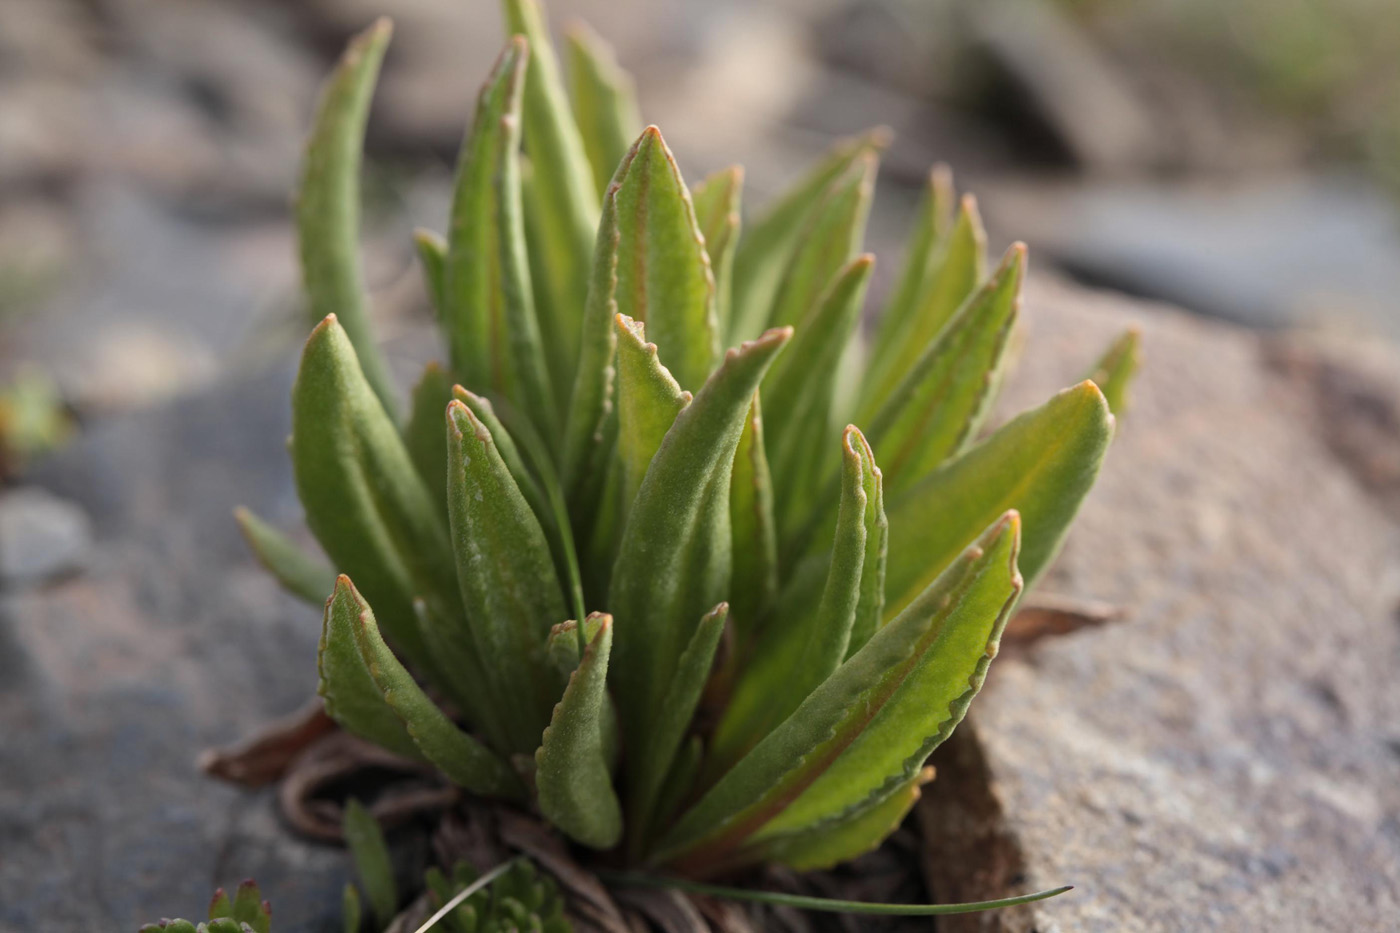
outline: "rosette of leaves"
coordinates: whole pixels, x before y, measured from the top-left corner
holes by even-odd
[[[271,907],[261,896],[258,886],[251,879],[240,884],[231,900],[222,888],[216,891],[211,902],[207,921],[197,924],[183,919],[163,920],[158,923],[145,925],[141,929],[141,933],[229,933],[270,933],[271,923]]]
[[[989,431],[988,419],[1018,322],[1027,251],[1018,243],[989,269],[975,200],[956,197],[948,170],[931,172],[899,273],[867,346],[858,327],[875,258],[860,250],[885,134],[880,130],[840,143],[741,231],[741,170],[732,167],[688,186],[657,128],[640,128],[628,81],[587,33],[570,38],[572,94],[533,0],[506,0],[511,37],[487,79],[460,154],[446,235],[420,232],[416,243],[446,349],[446,365],[430,364],[402,409],[372,336],[357,252],[360,151],[373,84],[391,32],[384,21],[355,39],[326,87],[308,149],[298,208],[305,286],[317,323],[306,345],[294,389],[290,453],[308,524],[334,565],[326,567],[250,514],[240,516],[259,557],[293,591],[325,605],[319,683],[328,713],[346,729],[407,757],[428,762],[470,793],[528,805],[582,847],[613,852],[608,861],[702,877],[769,860],[802,869],[835,864],[879,845],[919,797],[928,755],[958,724],[984,680],[1009,612],[1050,562],[1098,471],[1115,423],[1100,387],[1087,380]],[[1120,348],[1098,368],[1120,393],[1132,353]]]

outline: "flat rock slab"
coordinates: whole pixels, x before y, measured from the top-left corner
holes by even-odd
[[[1100,480],[1044,590],[1117,603],[1129,612],[1126,622],[1041,643],[1028,656],[996,664],[973,714],[998,795],[1036,887],[1071,882],[1076,891],[1038,907],[1036,928],[1043,931],[1393,930],[1400,911],[1400,525],[1332,439],[1338,418],[1386,419],[1357,405],[1341,410],[1318,405],[1316,383],[1278,366],[1267,337],[1033,278],[1025,302],[1031,333],[1008,408],[1032,404],[1073,376],[1064,364],[1083,359],[1129,321],[1142,327],[1145,366]],[[1370,402],[1400,412],[1400,392]]]

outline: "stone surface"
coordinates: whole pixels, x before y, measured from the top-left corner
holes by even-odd
[[[170,406],[99,422],[66,451],[31,471],[30,481],[80,505],[92,516],[97,541],[87,572],[53,585],[0,594],[0,866],[0,932],[130,930],[160,916],[198,914],[215,888],[255,875],[276,907],[279,930],[334,930],[346,868],[342,851],[294,840],[279,823],[268,796],[242,793],[202,776],[194,765],[200,749],[231,741],[302,704],[314,689],[318,613],[282,594],[248,556],[228,511],[240,501],[289,528],[298,514],[282,443],[288,430],[289,371],[236,382]]]
[[[40,488],[22,487],[0,492],[0,588],[13,589],[42,582],[77,570],[85,564],[91,544],[91,530],[88,518],[80,508]]]
[[[996,664],[973,714],[998,795],[1023,851],[1033,888],[1072,882],[1075,892],[1039,907],[1038,930],[1391,930],[1400,910],[1400,629],[1400,527],[1333,443],[1322,420],[1344,417],[1318,403],[1316,381],[1280,370],[1259,335],[1189,319],[1180,313],[1033,279],[1025,301],[1031,333],[1008,408],[1028,405],[1076,376],[1110,335],[1130,321],[1143,329],[1144,369],[1101,478],[1044,589],[1115,602],[1129,610],[1127,622],[1039,644],[1027,657]],[[1400,393],[1378,402],[1400,412]]]

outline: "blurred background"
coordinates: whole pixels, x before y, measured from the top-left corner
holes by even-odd
[[[343,866],[338,851],[288,844],[270,812],[192,772],[195,753],[296,707],[311,691],[316,626],[250,567],[227,510],[245,500],[288,528],[298,519],[281,450],[290,367],[304,332],[288,204],[318,83],[350,35],[384,13],[397,24],[369,129],[364,250],[380,335],[405,383],[431,351],[423,339],[426,311],[409,233],[418,224],[443,229],[452,164],[480,82],[503,41],[498,9],[492,0],[0,0],[0,670],[0,930],[70,929],[99,916],[129,927],[160,902],[190,913],[225,872],[256,866],[279,881],[287,929],[314,928],[319,909],[337,901]],[[868,241],[880,258],[871,306],[897,270],[901,242],[931,162],[951,163],[960,188],[977,193],[995,254],[1014,238],[1029,241],[1034,268],[1262,330],[1302,331],[1382,343],[1400,339],[1400,3],[1376,0],[551,0],[553,25],[587,19],[637,77],[644,119],[660,124],[688,179],[738,161],[747,167],[745,207],[759,205],[835,138],[883,123],[897,134],[883,165]]]

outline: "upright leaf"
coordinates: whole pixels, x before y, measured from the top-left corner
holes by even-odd
[[[746,229],[735,252],[733,278],[733,305],[729,342],[747,339],[759,333],[771,318],[774,301],[794,253],[809,225],[812,216],[834,182],[846,174],[852,164],[866,153],[878,152],[888,144],[890,132],[882,127],[853,138],[840,141],[805,175]]]
[[[415,230],[413,235],[416,251],[423,270],[425,291],[429,299],[434,314],[441,324],[446,300],[444,294],[444,285],[448,246],[446,239],[436,232],[426,229],[420,228]]]
[[[760,394],[755,393],[735,455],[730,496],[731,534],[733,545],[733,571],[730,592],[736,643],[746,645],[777,597],[779,576],[776,523],[774,517],[773,482],[766,453]]]
[[[480,95],[474,125],[462,148],[454,191],[443,285],[444,317],[452,354],[453,368],[470,388],[504,397],[528,413],[546,437],[557,435],[558,416],[535,309],[525,245],[520,186],[519,147],[519,113],[528,52],[524,40],[517,37],[507,46]]]
[[[578,557],[563,495],[554,466],[544,445],[531,431],[528,421],[519,416],[513,417],[514,431],[509,430],[490,401],[459,386],[454,386],[451,395],[469,408],[491,434],[504,463],[545,532],[559,579],[565,585],[575,616],[582,616],[584,603],[579,575]]]
[[[448,501],[452,540],[468,631],[493,696],[498,699],[500,715],[512,752],[534,752],[556,695],[557,681],[544,662],[544,646],[551,627],[567,613],[545,534],[505,464],[489,431],[464,403],[454,400],[447,410],[449,471]]]
[[[358,255],[360,227],[360,181],[363,145],[369,109],[382,60],[393,30],[389,20],[381,19],[351,42],[322,91],[313,129],[306,147],[296,209],[301,264],[311,320],[318,321],[333,313],[339,317],[361,361],[361,365],[372,388],[391,416],[397,410],[392,381],[372,332]]]
[[[955,225],[933,259],[907,321],[888,342],[877,347],[877,355],[872,358],[863,393],[863,410],[876,411],[902,382],[930,345],[983,278],[985,259],[985,236],[974,198],[965,194]]]
[[[411,396],[409,417],[402,430],[403,439],[413,463],[426,488],[433,497],[440,499],[445,494],[447,449],[445,433],[442,424],[442,414],[452,396],[452,380],[438,363],[429,362],[425,368]],[[445,516],[445,498],[441,512]]]
[[[788,554],[795,531],[803,527],[812,511],[823,504],[814,500],[825,474],[832,433],[831,416],[834,388],[831,376],[857,324],[875,257],[866,254],[844,267],[794,340],[794,353],[785,366],[775,369],[765,381],[763,392],[767,424],[768,457],[775,477],[776,509],[781,553]]]
[[[689,728],[711,672],[724,629],[729,607],[722,602],[702,618],[677,662],[668,690],[649,731],[633,740],[630,752],[628,805],[629,839],[634,858],[638,855],[656,828],[656,808],[674,761]]]
[[[888,616],[900,612],[977,535],[978,529],[1009,508],[1019,510],[1027,528],[1019,564],[1029,586],[1046,567],[1095,478],[1113,433],[1113,420],[1101,392],[1093,383],[1087,381],[1059,393],[1042,406],[1024,413],[899,496],[890,498],[890,554],[886,583]]]
[[[870,437],[888,477],[893,495],[911,486],[972,441],[991,407],[1009,337],[1019,314],[1021,285],[1025,267],[1025,245],[1017,244],[1010,249],[995,275],[969,298],[875,414],[869,415]]]
[[[821,298],[844,268],[859,253],[873,193],[878,160],[874,151],[866,151],[856,158],[848,171],[835,182],[812,215],[809,227],[804,233],[779,289],[769,322],[771,326],[786,325],[808,326],[818,312]]]
[[[871,367],[882,369],[890,364],[893,354],[912,327],[929,280],[935,276],[952,226],[955,195],[951,170],[946,164],[938,164],[932,168],[918,207],[901,274],[878,321],[878,326],[870,355]]]
[[[692,187],[692,197],[698,225],[702,233],[716,284],[716,316],[719,334],[729,334],[732,313],[733,273],[733,256],[738,243],[741,222],[740,204],[743,181],[743,169],[739,166],[732,166],[708,176]]]
[[[560,401],[571,384],[578,361],[583,298],[587,291],[589,261],[598,220],[598,196],[579,129],[571,113],[560,75],[560,67],[537,0],[502,0],[509,31],[527,38],[531,50],[522,113],[525,148],[533,167],[530,204],[532,234],[536,236],[544,265],[541,276],[549,291],[538,295],[541,325],[551,338],[548,344],[550,373],[555,374]]]
[[[624,530],[609,594],[618,624],[612,680],[626,736],[650,735],[696,620],[720,601],[728,588],[731,569],[729,489],[734,456],[754,392],[772,359],[791,336],[790,329],[771,331],[758,340],[728,352],[724,362],[677,418],[654,456],[637,495]]]
[[[382,832],[377,821],[358,799],[351,797],[346,804],[343,821],[343,835],[350,850],[362,885],[366,891],[375,921],[381,927],[388,926],[397,912],[398,896],[391,856]]]
[[[646,341],[645,325],[620,313],[615,320],[617,338],[618,420],[618,462],[622,476],[622,503],[629,509],[655,453],[678,415],[692,400],[692,393],[683,390],[667,368],[660,362],[657,345]]]
[[[564,474],[572,510],[597,500],[599,488],[587,486],[587,478],[603,476],[614,426],[609,424],[614,391],[615,315],[619,313],[646,325],[647,333],[681,388],[696,388],[706,380],[718,354],[714,315],[714,285],[686,188],[658,130],[650,126],[626,155],[605,195],[586,310],[582,354],[566,432]],[[573,512],[581,528],[588,512]]]
[[[1139,368],[1140,334],[1139,328],[1130,328],[1117,338],[1097,361],[1087,377],[1100,387],[1111,410],[1116,416],[1127,409],[1128,401],[1127,392]]]
[[[476,794],[498,798],[519,799],[523,796],[523,784],[502,758],[453,723],[423,690],[386,644],[368,606],[361,604],[360,611],[351,628],[360,657],[383,700],[400,720],[421,757],[432,763],[452,782]]]
[[[681,818],[661,844],[654,859],[695,875],[711,873],[754,861],[764,842],[836,819],[917,773],[927,756],[957,725],[983,680],[1006,619],[1022,587],[1016,564],[1020,520],[1011,512],[997,521],[900,615],[874,635],[866,645],[808,696],[799,708],[740,761]]]
[[[326,713],[347,731],[412,760],[422,760],[422,756],[399,716],[392,709],[377,686],[359,649],[356,634],[362,618],[372,616],[369,606],[347,576],[341,575],[337,580],[334,592],[326,604],[318,655],[318,693],[323,698]]]
[[[751,667],[743,673],[713,739],[710,751],[711,771],[720,771],[738,759],[786,717],[845,660],[866,589],[863,583],[870,537],[878,532],[872,501],[881,480],[869,447],[855,426],[848,426],[843,436],[840,507],[826,580],[815,614],[788,620],[792,624],[770,629],[752,652]],[[871,607],[867,605],[861,627],[869,629]],[[875,565],[871,565],[872,576],[879,574]]]
[[[277,529],[261,519],[249,510],[240,506],[233,511],[239,528],[260,564],[271,573],[285,589],[307,602],[319,607],[334,587],[336,575],[335,569],[323,560],[311,555]]]
[[[606,683],[612,640],[611,618],[603,615],[597,635],[589,643],[576,670],[571,675],[535,755],[538,798],[543,815],[573,839],[594,849],[609,849],[619,841],[622,831],[621,807],[613,787],[603,737],[603,717],[613,715],[607,703]]]
[[[332,314],[313,331],[306,345],[292,393],[292,430],[290,448],[296,485],[309,526],[336,567],[353,578],[377,610],[388,637],[416,667],[437,672],[435,655],[429,651],[411,605],[419,594],[442,607],[455,606],[455,576],[439,499],[429,492],[417,472],[407,448],[361,372],[349,337]]]
[[[573,109],[600,198],[615,170],[642,128],[633,79],[618,64],[612,49],[591,28],[580,22],[573,25],[567,32],[567,62],[573,96]]]

